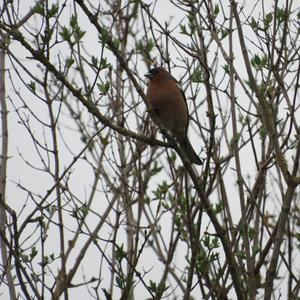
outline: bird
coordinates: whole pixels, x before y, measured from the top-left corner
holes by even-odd
[[[202,161],[196,153],[189,140],[187,134],[189,122],[189,114],[185,95],[178,82],[168,71],[161,67],[154,67],[147,72],[144,76],[149,79],[148,86],[145,99],[148,106],[153,112],[153,122],[160,124],[175,137],[180,147],[185,153],[191,162],[197,165],[201,165]]]

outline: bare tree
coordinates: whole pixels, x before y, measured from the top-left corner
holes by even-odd
[[[0,202],[0,230],[1,244],[0,293],[13,299],[76,299],[76,295],[98,299],[260,299],[299,299],[299,266],[299,201],[298,193],[300,144],[299,139],[299,86],[300,68],[299,49],[300,7],[296,1],[274,1],[271,5],[259,0],[249,4],[232,1],[196,1],[192,0],[153,2],[111,0],[99,1],[33,1],[28,3],[5,0],[0,8],[0,54],[1,70],[0,87],[2,130]],[[169,133],[157,127],[151,120],[151,112],[144,102],[146,83],[143,73],[153,66],[163,66],[177,78],[186,95],[190,116],[189,136],[204,162],[203,167],[193,166]]]

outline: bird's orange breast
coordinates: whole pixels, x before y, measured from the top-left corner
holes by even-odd
[[[159,120],[166,129],[170,131],[176,136],[186,133],[188,122],[188,112],[186,103],[182,93],[176,82],[171,80],[165,80],[157,81],[153,80],[149,85],[146,97],[147,100],[150,105],[155,111]]]

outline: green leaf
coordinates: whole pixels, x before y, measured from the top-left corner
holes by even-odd
[[[258,70],[260,70],[265,67],[267,66],[267,57],[265,55],[261,57],[259,55],[255,54],[253,58],[251,60],[251,65]]]
[[[99,40],[103,43],[107,43],[109,41],[110,37],[109,31],[104,27],[102,27],[100,31]]]
[[[209,248],[210,244],[210,236],[206,234],[203,240],[203,243],[205,247]]]
[[[161,165],[159,168],[157,161],[155,161],[154,164],[154,166],[150,171],[151,176],[158,174],[162,169]]]
[[[227,35],[228,37],[228,35],[230,31],[227,29],[222,29],[221,32],[221,39],[224,39]]]
[[[30,258],[31,261],[38,253],[38,252],[35,246],[34,245],[31,249]]]
[[[98,83],[97,86],[99,90],[102,94],[106,94],[109,90],[110,86],[110,84],[108,81],[107,83],[101,84]]]
[[[229,65],[227,64],[225,65],[222,66],[222,67],[226,74],[229,74]]]
[[[105,68],[109,67],[110,64],[108,63],[107,58],[102,58],[100,63],[100,67],[101,69],[105,69]]]
[[[261,127],[259,130],[259,135],[261,140],[264,140],[266,138],[267,134],[267,129],[266,131],[265,127]]]
[[[144,199],[144,204],[149,205],[150,203],[150,197],[149,196],[145,196]]]
[[[68,68],[71,67],[74,62],[75,62],[73,58],[71,57],[70,57],[66,59],[66,65]]]
[[[203,82],[203,73],[201,69],[199,68],[197,68],[192,74],[190,79],[191,79],[192,82],[198,82],[196,83]]]
[[[81,30],[80,29],[79,27],[74,33],[76,43],[77,42],[78,42],[82,39],[86,32]]]
[[[254,245],[252,248],[253,256],[254,256],[259,253],[260,249],[259,245]]]
[[[82,215],[84,218],[88,215],[89,211],[88,207],[87,207],[85,204],[81,206],[80,210],[82,214]]]
[[[238,250],[236,255],[238,255],[236,256],[242,259],[246,259],[246,256],[245,251],[239,250]]]
[[[222,212],[223,210],[223,203],[221,202],[219,202],[215,204],[213,210],[215,214],[218,214]]]
[[[50,18],[54,17],[57,13],[59,8],[58,4],[53,4],[52,6],[48,11],[48,17]]]
[[[119,39],[115,39],[114,38],[113,43],[114,48],[119,49],[120,44],[120,40]]]
[[[180,32],[181,34],[188,35],[188,33],[185,25],[179,24]]]
[[[271,24],[273,19],[273,15],[272,13],[268,13],[265,17],[264,22],[264,28],[265,30],[269,28]]]
[[[123,249],[124,245],[123,244],[120,246],[116,245],[115,256],[116,254],[116,259],[117,259],[120,264],[122,260],[126,257],[126,253]]]
[[[255,55],[254,58],[254,62],[256,65],[260,65],[261,61],[260,57],[257,55]]]
[[[125,286],[125,282],[124,278],[120,276],[116,276],[116,280],[117,286],[121,289],[123,289]]]
[[[78,16],[72,15],[70,19],[70,24],[71,28],[76,29],[74,28],[78,28],[78,24],[77,17]]]
[[[63,40],[66,41],[70,42],[71,34],[69,31],[69,29],[67,27],[63,26],[61,31],[59,33]]]
[[[45,256],[42,258],[42,262],[39,264],[42,266],[46,266],[49,262],[49,257],[47,256]]]
[[[262,67],[266,67],[267,65],[268,60],[267,55],[266,57],[265,55],[261,57],[261,65]]]
[[[271,23],[273,19],[273,15],[271,11],[270,13],[267,14],[265,18],[265,20],[267,23]]]
[[[44,16],[44,6],[39,4],[38,4],[34,6],[33,11],[33,12],[38,14]]]
[[[252,29],[258,29],[259,25],[258,23],[254,18],[253,16],[251,19],[250,27],[251,25]]]
[[[151,292],[156,293],[157,291],[157,287],[155,282],[151,280],[150,279],[150,283],[148,287]]]
[[[251,241],[252,241],[256,233],[255,229],[253,227],[249,227],[248,230],[248,234]]]
[[[212,240],[210,247],[212,249],[219,248],[220,244],[219,243],[219,239],[216,237],[215,236]]]
[[[285,9],[278,9],[276,13],[276,17],[279,22],[281,22],[285,21],[285,20],[287,17]]]
[[[219,14],[220,10],[219,6],[220,5],[216,4],[214,10],[214,16],[217,16]]]
[[[30,275],[31,279],[35,282],[39,282],[40,280],[38,276],[39,275],[34,274],[36,273],[31,273]]]
[[[152,50],[154,47],[154,43],[153,38],[152,40],[151,38],[147,40],[146,47],[145,48],[147,49],[144,49],[148,52],[152,51]]]
[[[42,35],[41,36],[41,40],[42,40],[44,44],[48,43],[51,39],[53,32],[53,30],[47,31],[49,30],[45,30],[44,33],[46,34]]]
[[[96,68],[98,67],[98,59],[94,56],[93,55],[91,61],[93,66]]]
[[[36,83],[33,81],[32,81],[28,84],[27,85],[32,92],[35,93],[36,93]]]
[[[167,287],[165,281],[162,281],[158,284],[151,280],[150,280],[148,288],[150,291],[156,294],[159,293],[159,294],[162,293],[168,289],[170,287]]]

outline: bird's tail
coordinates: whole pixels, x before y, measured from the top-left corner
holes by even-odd
[[[183,140],[179,141],[180,146],[186,154],[192,163],[196,164],[197,165],[202,165],[202,161],[196,153],[191,144],[187,136]]]

